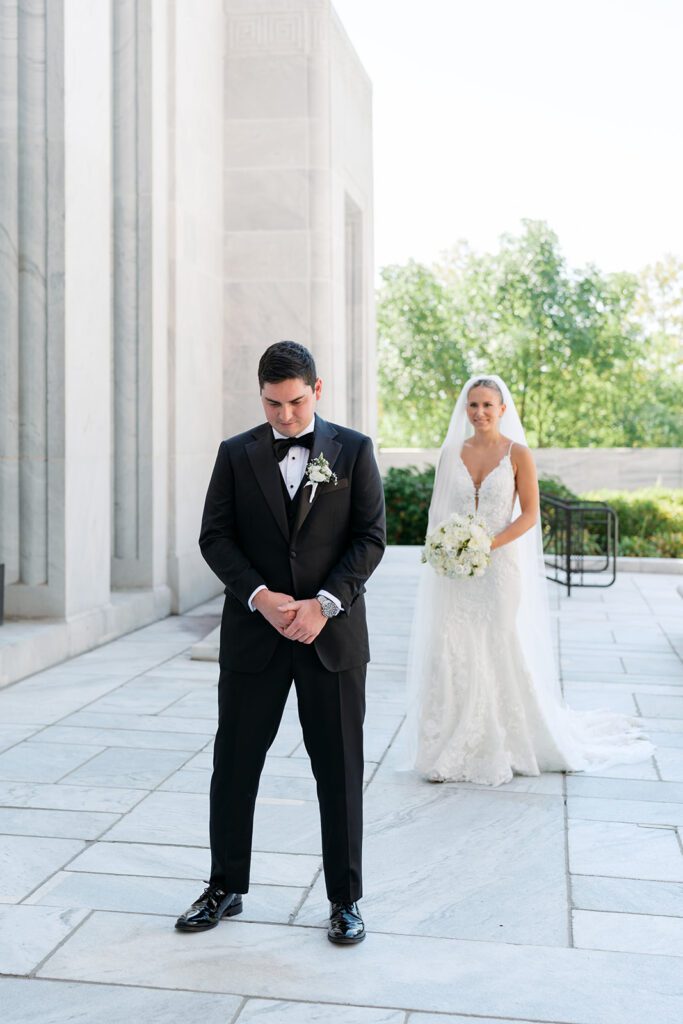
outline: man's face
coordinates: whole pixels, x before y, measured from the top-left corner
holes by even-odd
[[[312,388],[300,378],[292,378],[275,383],[265,383],[261,391],[261,399],[268,422],[279,432],[288,437],[295,436],[307,427],[313,418],[316,404],[322,394],[322,382],[319,377]]]

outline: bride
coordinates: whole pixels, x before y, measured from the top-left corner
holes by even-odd
[[[470,379],[460,393],[441,452],[429,514],[429,532],[452,513],[478,512],[494,535],[490,565],[482,576],[454,580],[436,574],[430,565],[422,567],[409,658],[408,738],[412,748],[411,763],[432,782],[463,781],[493,785],[508,782],[514,774],[537,775],[543,771],[600,770],[616,763],[642,761],[654,751],[632,718],[606,711],[576,712],[563,702],[553,654],[540,529],[538,486],[534,462],[510,393],[501,379],[495,375]]]

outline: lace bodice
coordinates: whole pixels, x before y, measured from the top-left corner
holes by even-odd
[[[463,513],[478,511],[491,531],[495,534],[505,528],[511,520],[516,488],[513,466],[508,452],[494,468],[482,480],[478,493],[478,507],[476,487],[470,473],[461,457],[458,458],[458,471],[455,476],[455,485],[453,490],[451,511]]]

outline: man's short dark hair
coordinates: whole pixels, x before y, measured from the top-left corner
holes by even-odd
[[[258,365],[258,374],[259,386],[261,391],[266,383],[277,383],[288,379],[300,378],[308,385],[314,388],[317,377],[316,366],[312,355],[306,347],[294,341],[285,340],[272,344],[263,354]]]

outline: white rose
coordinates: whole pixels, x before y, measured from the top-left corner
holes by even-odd
[[[309,477],[312,482],[316,482],[318,483],[326,481],[326,476],[321,470],[317,468],[313,468],[309,473]]]

